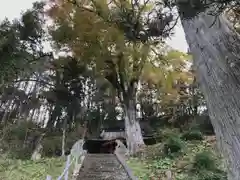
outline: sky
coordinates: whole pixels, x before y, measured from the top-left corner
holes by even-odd
[[[33,2],[37,1],[35,0],[0,0],[0,21],[4,19],[6,17],[10,19],[11,20],[15,18],[18,18],[21,14],[21,12],[29,8],[31,8]],[[183,52],[187,52],[188,46],[186,42],[184,32],[181,26],[181,23],[180,20],[175,28],[175,33],[171,38],[170,40],[167,40],[167,44],[176,49]]]

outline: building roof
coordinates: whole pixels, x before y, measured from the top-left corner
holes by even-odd
[[[110,140],[120,138],[124,138],[125,139],[126,138],[125,131],[113,132],[109,132],[103,131],[100,136],[101,136],[102,139],[106,140]]]

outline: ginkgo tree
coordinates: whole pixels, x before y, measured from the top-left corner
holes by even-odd
[[[191,57],[187,54],[177,51],[173,50],[168,52],[164,59],[165,59],[164,63],[159,64],[159,63],[155,61],[146,63],[141,76],[141,81],[148,85],[150,89],[155,89],[154,94],[154,98],[156,103],[161,107],[161,111],[167,113],[169,108],[170,117],[174,118],[174,111],[176,111],[177,105],[182,102],[187,102],[186,100],[190,98],[189,89],[194,80],[194,76],[190,69],[191,61]]]
[[[95,71],[96,75],[100,75],[109,81],[113,88],[117,91],[118,97],[123,107],[125,120],[125,129],[128,148],[131,154],[135,154],[144,143],[139,122],[136,117],[136,94],[138,86],[147,63],[150,63],[153,59],[161,65],[164,61],[162,56],[156,53],[158,48],[163,42],[163,38],[169,35],[173,26],[171,23],[173,15],[167,15],[162,13],[161,4],[156,4],[152,1],[131,1],[117,0],[109,2],[104,0],[100,1],[96,1],[92,0],[88,1],[76,1],[56,0],[50,2],[49,16],[53,19],[53,25],[50,30],[57,49],[62,50],[70,51],[74,57],[78,59],[79,62],[83,62],[87,64]]]

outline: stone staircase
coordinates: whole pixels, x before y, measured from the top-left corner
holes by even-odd
[[[83,165],[79,172],[79,177],[78,175],[77,180],[131,180],[127,173],[123,167],[114,154],[87,154],[83,163]]]

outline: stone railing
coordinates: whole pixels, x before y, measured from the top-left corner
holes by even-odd
[[[124,158],[119,154],[115,152],[114,154],[115,154],[117,159],[123,167],[125,171],[128,175],[131,180],[138,180],[138,178],[134,176],[133,172],[132,171],[128,166]]]
[[[68,180],[69,178],[69,172],[72,166],[74,169],[72,175],[74,176],[70,179],[75,179],[77,177],[83,162],[86,155],[86,151],[83,150],[83,148],[84,140],[80,139],[82,140],[78,140],[73,146],[71,150],[70,156],[69,154],[67,157],[67,159],[65,167],[63,171],[59,177],[58,176],[57,180],[63,180],[61,179]],[[52,176],[48,175],[47,174],[46,180],[52,180]],[[72,165],[74,164],[74,168]]]

